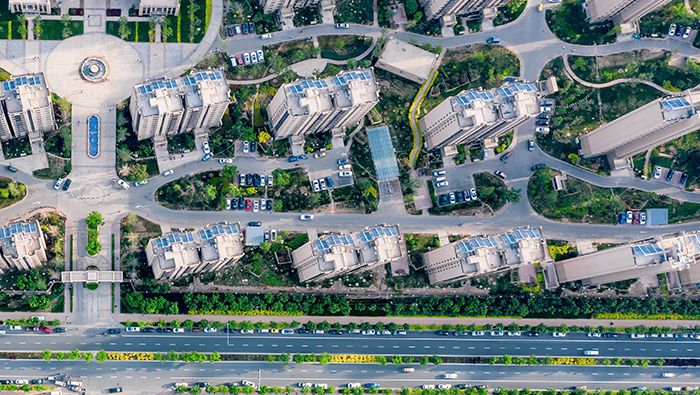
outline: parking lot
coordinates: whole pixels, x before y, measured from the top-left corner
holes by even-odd
[[[683,172],[678,170],[674,170],[664,167],[659,166],[655,166],[652,170],[652,178],[656,181],[662,182],[670,185],[678,187],[684,189],[687,181],[687,174]]]
[[[444,175],[440,175],[436,177],[432,175],[436,173],[431,173],[431,178],[430,182],[432,182],[436,195],[453,191],[459,191],[468,190],[474,187],[474,183],[472,177],[468,176],[463,166],[459,166],[457,167],[450,167],[434,170],[438,172],[444,172]],[[448,184],[449,185],[438,187],[436,179],[444,177]]]
[[[347,160],[348,156],[344,146],[339,147],[313,154],[309,154],[307,159],[303,163],[307,168],[310,182],[313,186],[313,181],[330,177],[333,183],[333,187],[336,188],[353,185],[354,181],[354,177],[339,177],[338,161],[342,159]]]

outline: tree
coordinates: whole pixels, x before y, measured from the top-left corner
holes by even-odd
[[[120,17],[119,20],[118,34],[122,40],[126,40],[130,37],[131,32],[129,28],[129,23],[127,17]]]
[[[234,165],[226,165],[221,169],[220,173],[222,177],[230,181],[236,180],[235,179],[238,173],[238,168]]]
[[[51,361],[53,353],[49,350],[43,350],[42,353],[42,358],[47,362]]]
[[[88,215],[86,219],[86,226],[90,228],[96,228],[104,224],[104,221],[102,216],[99,212],[95,211],[91,211]]]
[[[275,186],[283,188],[288,186],[290,184],[291,180],[291,175],[286,171],[279,169],[275,169],[272,173],[274,181]]]
[[[381,365],[386,365],[387,363],[387,358],[384,356],[377,356],[376,361],[378,363]]]
[[[267,142],[271,140],[272,137],[269,132],[265,131],[261,131],[258,135],[258,142],[262,144],[266,144]]]
[[[108,355],[106,351],[102,349],[101,349],[97,352],[96,356],[96,360],[100,363],[102,363],[104,362],[108,359]]]
[[[210,202],[214,201],[217,197],[217,191],[215,186],[210,184],[205,187],[204,192],[206,199]]]
[[[85,352],[84,354],[83,352],[83,357],[86,363],[90,363],[93,358],[93,356],[92,352]]]
[[[69,37],[73,34],[72,27],[71,19],[69,14],[66,13],[62,15],[60,19],[62,23],[63,28],[62,31],[62,38],[65,38],[64,39]]]
[[[272,246],[272,243],[269,241],[263,241],[259,246],[260,250],[264,252],[269,252]]]
[[[32,295],[28,300],[28,305],[31,310],[48,310],[51,306],[51,300],[48,296],[44,295]]]
[[[406,0],[405,5],[405,11],[407,16],[412,17],[418,10],[418,2],[415,0]]]
[[[174,30],[171,24],[170,19],[166,18],[162,18],[160,21],[161,29],[161,41],[163,42],[167,42],[169,38],[173,36],[174,32]]]
[[[209,355],[209,363],[218,362],[221,360],[221,357],[219,353],[215,351]]]
[[[572,164],[574,165],[578,165],[580,162],[580,156],[574,153],[570,153],[567,157],[568,161]]]
[[[41,16],[37,16],[33,18],[33,27],[35,39],[40,39],[41,37],[42,32],[41,21],[42,21]]]
[[[20,14],[15,18],[15,23],[19,25],[17,28],[17,30],[23,40],[27,40],[27,31],[26,18],[24,14]]]
[[[131,179],[140,183],[141,183],[147,180],[149,176],[147,166],[144,164],[136,164],[131,166],[130,171],[130,175]]]

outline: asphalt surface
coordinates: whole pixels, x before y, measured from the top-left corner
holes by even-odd
[[[267,386],[297,386],[300,381],[313,384],[322,383],[339,388],[351,383],[377,383],[386,388],[417,387],[424,385],[450,384],[485,385],[491,388],[505,387],[541,389],[554,388],[561,389],[576,386],[585,386],[589,389],[613,389],[643,386],[650,388],[664,388],[696,385],[700,380],[700,368],[669,368],[546,366],[454,365],[423,366],[413,365],[417,369],[412,373],[402,373],[402,366],[391,365],[333,364],[323,366],[316,364],[281,364],[237,362],[210,364],[146,362],[107,362],[103,364],[65,361],[48,363],[44,362],[14,360],[0,362],[0,379],[24,379],[43,378],[50,375],[65,374],[76,380],[82,381],[89,394],[106,393],[108,388],[122,386],[126,393],[153,394],[172,393],[171,386],[175,383],[207,382],[213,385],[239,382],[244,379]],[[457,373],[458,379],[446,380],[439,378],[446,373]],[[674,377],[662,378],[660,373],[675,373]]]
[[[332,335],[324,334],[308,334],[304,335],[204,333],[122,333],[118,335],[104,335],[102,330],[91,329],[83,332],[71,330],[62,334],[46,334],[9,331],[0,338],[0,350],[11,351],[40,351],[46,349],[65,351],[77,348],[84,351],[95,351],[102,349],[109,351],[146,352],[188,351],[255,354],[310,353],[410,355],[473,356],[529,355],[544,356],[584,356],[584,350],[598,350],[600,357],[692,358],[700,356],[700,341],[692,339],[658,338],[632,339],[623,333],[617,338],[589,338],[584,334],[569,334],[564,338],[556,338],[548,334],[543,334],[538,337],[482,336],[439,336],[432,333],[411,333],[407,336],[365,336],[357,334]]]

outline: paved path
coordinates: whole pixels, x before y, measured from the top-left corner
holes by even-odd
[[[423,142],[421,129],[418,123],[418,119],[420,115],[420,111],[421,105],[425,97],[429,92],[439,72],[439,67],[446,51],[443,47],[438,57],[426,80],[422,85],[414,98],[409,111],[409,120],[413,135],[413,146],[410,152],[408,160],[409,165],[415,168],[417,159],[423,147],[422,140]]]
[[[660,86],[652,81],[636,78],[622,78],[603,83],[594,83],[586,81],[576,75],[570,65],[568,57],[570,55],[564,55],[562,58],[566,74],[572,79],[583,86],[599,89],[605,88],[620,84],[626,84],[630,83],[647,85],[667,95],[674,96],[684,94],[684,92],[674,92]]]

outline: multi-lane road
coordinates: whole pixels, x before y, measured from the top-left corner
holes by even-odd
[[[336,335],[320,334],[298,334],[290,335],[268,334],[186,333],[124,333],[117,335],[106,335],[100,330],[92,329],[82,332],[72,331],[62,334],[47,335],[42,333],[9,333],[0,337],[0,350],[13,351],[39,351],[45,349],[65,351],[77,348],[83,351],[95,351],[102,349],[109,351],[144,352],[188,351],[254,354],[311,353],[409,355],[472,356],[528,355],[545,356],[583,356],[585,350],[597,350],[600,357],[659,358],[697,358],[700,354],[700,341],[690,338],[656,338],[632,339],[623,333],[617,338],[590,338],[583,334],[569,334],[563,338],[556,338],[548,334],[543,334],[537,337],[493,336],[440,336],[425,332],[411,332],[406,336],[367,336],[351,334]]]
[[[297,386],[299,382],[312,383],[323,383],[340,389],[350,383],[377,383],[386,388],[416,387],[446,383],[453,385],[485,385],[491,388],[506,387],[542,389],[551,388],[561,389],[576,386],[585,386],[589,389],[613,389],[639,387],[662,388],[693,386],[700,382],[700,368],[672,368],[544,366],[455,365],[423,366],[415,365],[415,373],[402,373],[402,366],[388,365],[346,364],[338,365],[259,363],[227,362],[214,365],[154,362],[98,363],[70,362],[0,361],[0,378],[9,379],[25,378],[30,379],[65,374],[82,381],[89,394],[106,393],[108,388],[122,386],[126,393],[151,394],[172,393],[171,386],[175,383],[207,382],[213,385],[238,382],[243,379],[268,386]],[[444,373],[457,373],[457,379],[451,380],[440,379]],[[662,377],[662,373],[673,373],[673,377]]]

